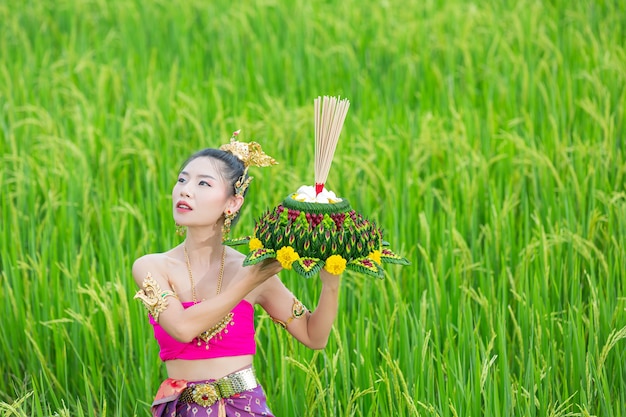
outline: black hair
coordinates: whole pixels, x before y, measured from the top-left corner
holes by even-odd
[[[206,148],[192,154],[183,164],[180,169],[179,172],[192,161],[201,157],[208,157],[222,162],[225,169],[222,173],[226,182],[231,185],[231,195],[236,195],[235,183],[241,179],[246,180],[248,177],[244,164],[240,159],[230,152],[214,148]],[[239,210],[234,218],[232,219],[231,226],[234,226],[239,217],[241,210]],[[244,197],[247,193],[247,187],[241,195]]]

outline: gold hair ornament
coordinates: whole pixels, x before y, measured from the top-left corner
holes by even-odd
[[[168,302],[167,297],[171,296],[177,298],[178,298],[175,292],[168,290],[162,291],[159,285],[152,277],[149,272],[143,282],[143,289],[138,290],[133,299],[139,299],[143,304],[156,322],[159,322],[159,316],[168,306]]]
[[[276,160],[263,152],[261,145],[256,142],[251,142],[247,143],[241,142],[236,139],[240,132],[240,130],[236,130],[233,134],[228,144],[222,145],[219,149],[231,153],[244,163],[244,172],[240,178],[235,182],[235,191],[236,195],[242,195],[248,187],[253,177],[249,177],[247,174],[249,166],[265,167],[277,164]]]
[[[243,162],[246,168],[250,166],[264,167],[277,164],[275,159],[265,154],[260,145],[256,142],[252,142],[246,143],[235,140],[241,131],[238,130],[233,133],[229,143],[221,146],[220,149],[231,153]]]

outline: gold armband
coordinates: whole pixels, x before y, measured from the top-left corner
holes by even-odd
[[[168,290],[162,292],[158,283],[152,278],[149,272],[143,282],[143,289],[138,290],[133,299],[140,299],[150,314],[156,322],[158,322],[160,313],[164,311],[168,306],[168,302],[167,297],[170,296],[178,298],[175,292]]]
[[[298,300],[294,298],[294,302],[292,308],[292,314],[285,323],[279,319],[271,318],[275,323],[286,329],[289,324],[295,319],[299,319],[304,316],[307,311],[308,311],[306,307]]]

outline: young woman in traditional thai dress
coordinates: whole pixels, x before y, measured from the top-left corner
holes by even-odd
[[[256,350],[254,319],[254,306],[259,305],[301,343],[313,349],[324,349],[337,313],[339,277],[322,270],[319,275],[323,284],[317,305],[313,312],[306,309],[276,275],[281,269],[280,263],[272,258],[248,267],[241,266],[245,256],[223,243],[243,204],[250,179],[248,166],[266,166],[276,162],[264,154],[258,144],[237,142],[235,134],[230,143],[218,149],[210,148],[195,153],[183,164],[172,191],[173,218],[178,226],[187,230],[182,243],[164,252],[144,255],[134,262],[132,272],[139,289],[135,297],[143,302],[149,313],[149,320],[160,348],[160,357],[165,363],[168,377],[159,388],[151,408],[153,416],[271,416],[262,387],[258,384],[252,363]]]

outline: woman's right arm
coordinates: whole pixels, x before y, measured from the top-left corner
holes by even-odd
[[[149,310],[154,310],[154,303],[161,303],[159,312],[155,314],[151,313],[153,317],[165,331],[178,341],[186,343],[191,341],[201,333],[217,324],[251,291],[266,280],[280,271],[280,263],[274,260],[268,260],[249,267],[240,268],[232,284],[216,296],[185,309],[179,299],[169,295],[173,290],[164,272],[166,268],[160,254],[142,256],[133,263],[132,272],[135,281],[139,287],[138,296]],[[145,287],[154,286],[155,292]]]

